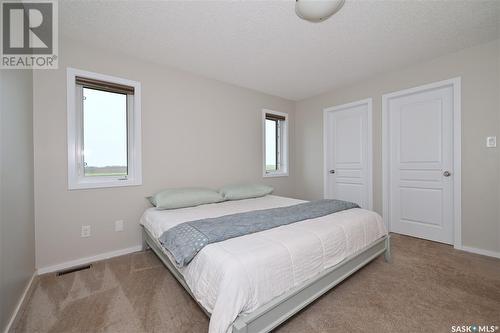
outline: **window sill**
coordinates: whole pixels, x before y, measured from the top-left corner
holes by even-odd
[[[269,173],[264,173],[263,176],[264,178],[279,177],[285,177],[289,176],[288,172],[273,172]]]
[[[68,188],[70,190],[90,189],[107,188],[117,187],[134,186],[138,186],[142,185],[142,181],[138,180],[129,179],[127,180],[108,180],[82,181],[74,183],[69,183]]]

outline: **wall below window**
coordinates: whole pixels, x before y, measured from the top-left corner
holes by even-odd
[[[35,271],[34,203],[33,190],[33,129],[32,70],[0,70],[0,238],[0,332],[4,331],[22,297],[25,290]]]
[[[362,82],[326,93],[297,103],[295,117],[295,135],[294,139],[296,196],[307,199],[317,199],[323,196],[323,112],[324,108],[358,100],[373,97],[374,207],[377,212],[382,213],[382,143],[381,98],[383,94],[459,76],[462,76],[462,237],[464,246],[498,252],[500,251],[500,187],[500,145],[496,148],[486,148],[486,137],[496,135],[500,140],[500,40],[477,46],[399,71],[378,76]]]
[[[262,137],[261,120],[263,108],[290,113],[290,137],[293,138],[294,104],[290,101],[194,75],[189,73],[85,46],[63,38],[60,43],[59,70],[34,71],[35,196],[37,269],[73,260],[139,246],[141,242],[139,219],[147,204],[146,197],[164,188],[191,186],[219,187],[230,183],[257,182],[274,186],[277,194],[290,196],[294,194],[293,180],[289,177],[262,178]],[[143,186],[68,191],[67,178],[66,111],[66,67],[75,68],[140,81],[142,85],[142,130]],[[91,225],[91,238],[80,238],[81,225]],[[126,226],[123,232],[114,232],[115,220],[123,220]]]

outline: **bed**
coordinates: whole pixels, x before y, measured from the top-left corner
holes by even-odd
[[[302,221],[210,244],[204,247],[187,266],[180,268],[173,264],[172,258],[157,239],[166,231],[183,222],[271,208],[290,206],[305,202],[300,200],[271,195],[263,197],[170,210],[147,209],[141,218],[145,246],[151,248],[186,290],[197,302],[210,319],[209,333],[236,332],[268,332],[280,324],[363,266],[382,253],[388,261],[390,256],[390,239],[381,217],[377,213],[359,208],[349,209],[321,217]]]

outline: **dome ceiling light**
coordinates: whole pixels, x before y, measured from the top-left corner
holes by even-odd
[[[345,2],[345,0],[296,0],[295,7],[295,11],[298,16],[303,19],[312,22],[321,22],[327,19],[341,9]]]

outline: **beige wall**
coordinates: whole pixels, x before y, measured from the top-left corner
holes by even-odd
[[[237,87],[170,68],[92,48],[64,39],[61,43],[60,70],[36,71],[34,75],[35,194],[37,267],[41,268],[71,260],[140,245],[141,240],[138,220],[147,203],[143,198],[162,188],[180,186],[202,186],[217,187],[224,184],[242,182],[263,182],[274,186],[278,194],[309,199],[321,198],[323,190],[322,169],[322,108],[370,97],[374,98],[374,205],[378,213],[382,211],[381,188],[381,96],[385,93],[458,76],[462,77],[463,165],[462,169],[463,207],[463,245],[496,251],[500,251],[500,155],[497,149],[485,149],[485,136],[500,135],[500,41],[482,45],[399,71],[378,76],[357,84],[296,103],[250,90]],[[66,66],[137,80],[142,83],[143,186],[135,187],[67,191],[66,118]],[[261,175],[261,108],[267,108],[290,113],[291,122],[291,168],[289,177],[265,179]],[[92,237],[80,238],[80,226],[86,224],[92,225]],[[114,232],[114,220],[125,220],[125,232]]]
[[[324,108],[371,97],[373,98],[374,192],[374,207],[377,212],[382,213],[381,112],[381,98],[382,94],[459,76],[462,78],[462,233],[463,245],[494,251],[500,251],[500,221],[499,202],[500,160],[499,147],[495,149],[485,147],[486,136],[497,135],[500,142],[500,40],[468,49],[399,71],[378,76],[356,84],[329,92],[297,103],[295,118],[295,163],[296,195],[301,198],[310,199],[322,198],[323,188],[323,141],[322,113]]]
[[[290,101],[193,75],[185,72],[98,50],[64,39],[60,46],[59,70],[36,71],[34,75],[35,198],[37,267],[41,268],[71,260],[135,246],[142,242],[138,221],[147,204],[145,197],[163,188],[182,186],[201,186],[218,187],[229,183],[250,182],[262,182],[274,186],[278,194],[292,196],[294,191],[292,178],[295,171],[291,168],[289,177],[271,178],[262,179],[261,109],[266,108],[289,113],[293,138],[294,104]],[[140,81],[142,85],[142,130],[143,186],[130,187],[67,191],[66,102],[66,67],[72,67]],[[80,238],[80,226],[88,224],[92,226],[92,237]],[[125,231],[114,232],[114,221],[121,219],[125,221]]]
[[[35,270],[35,256],[33,178],[33,129],[32,70],[0,70],[0,77],[0,243],[0,332],[4,330],[23,292]]]

